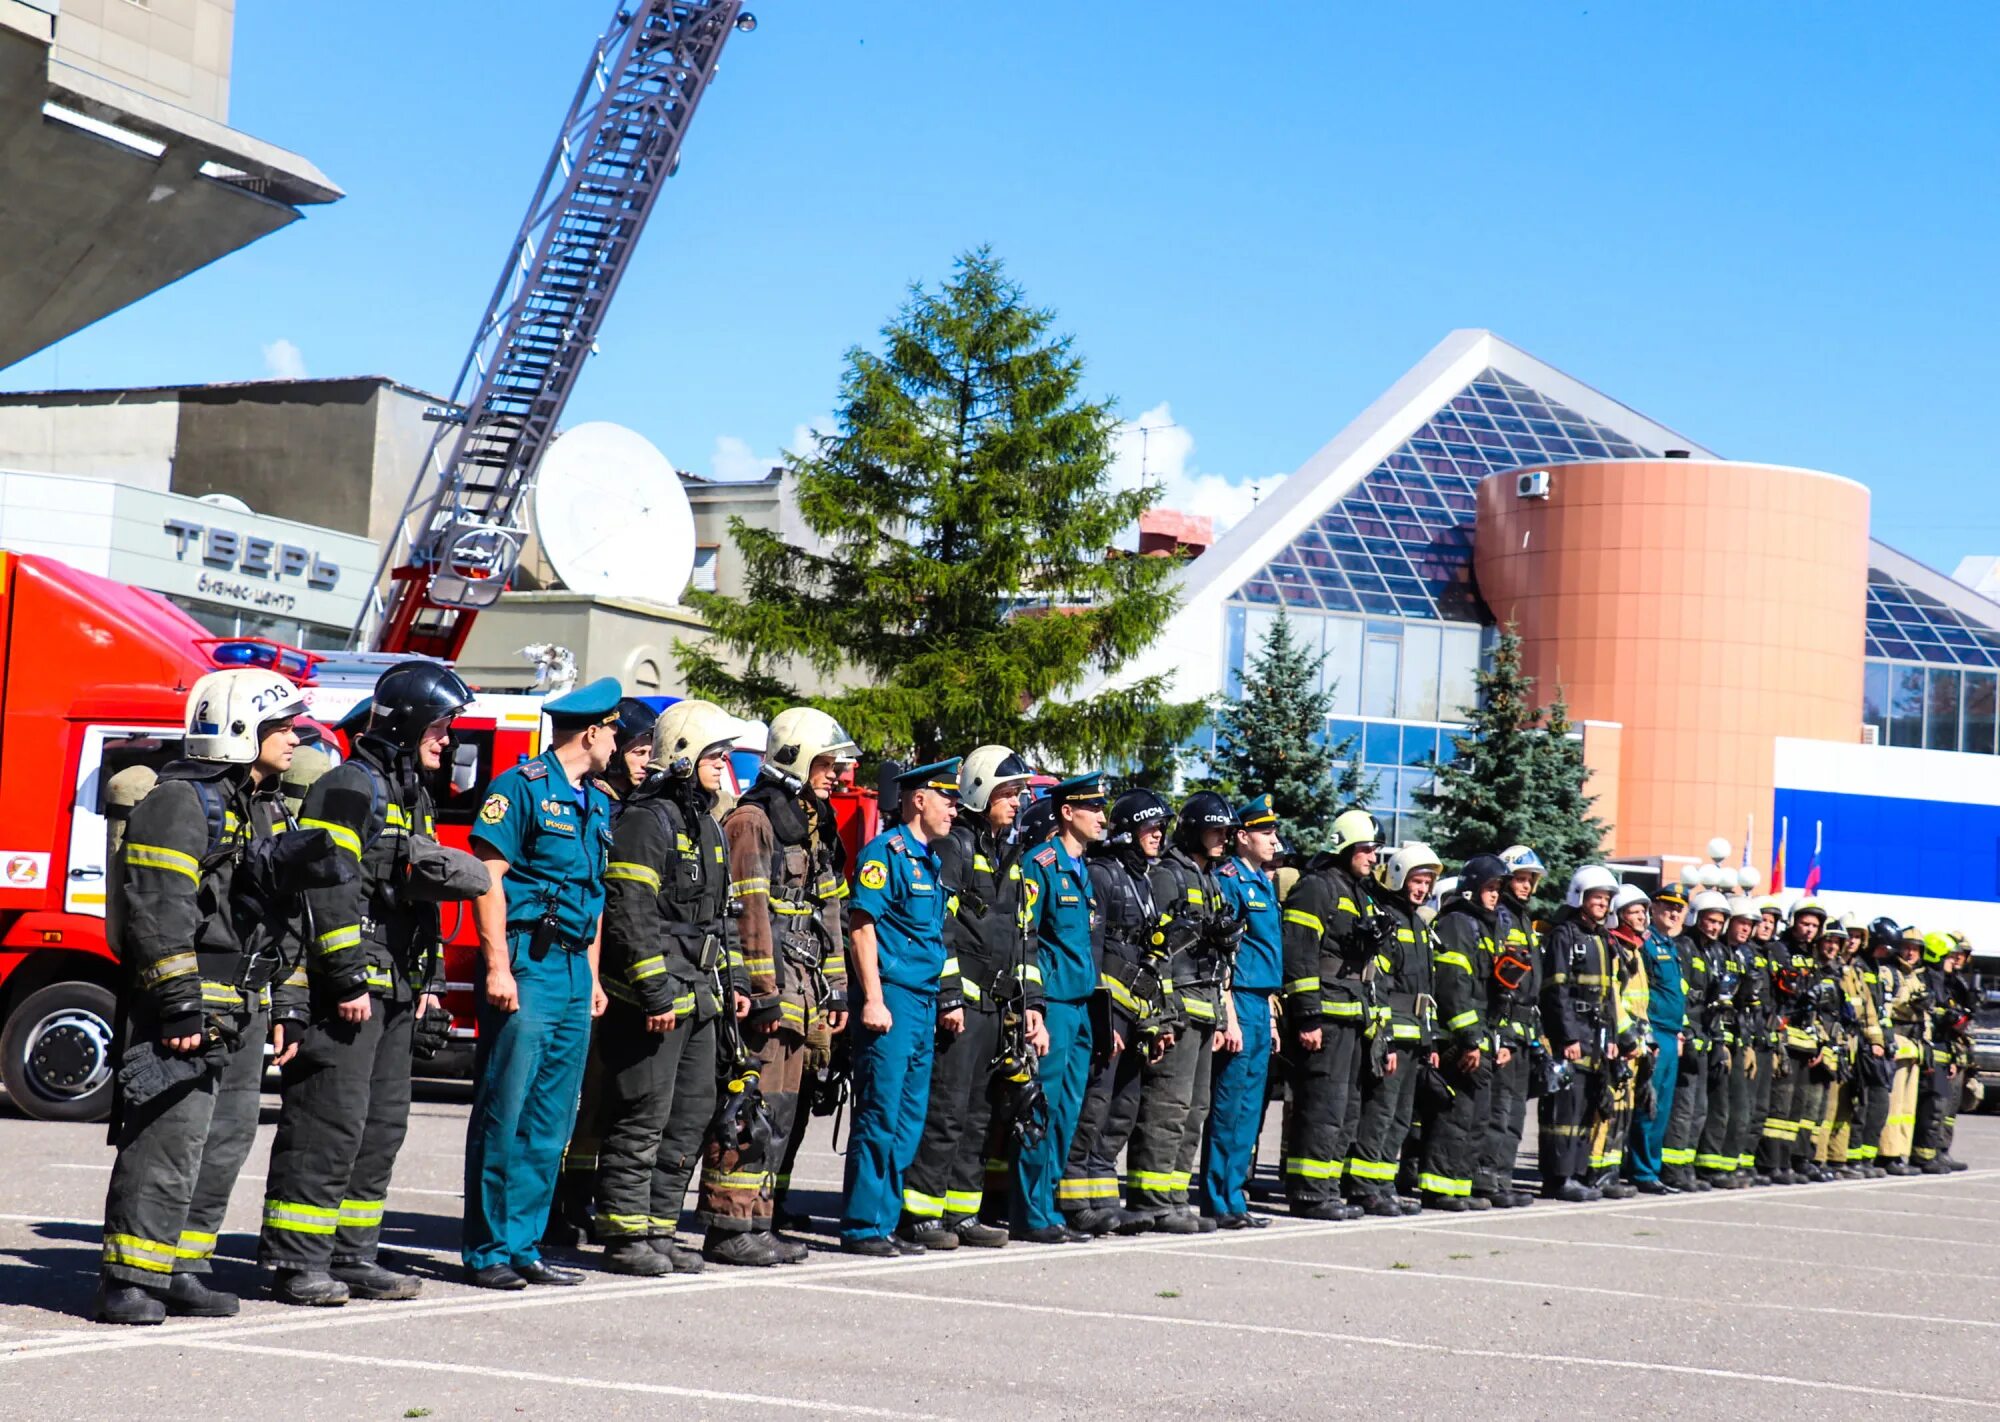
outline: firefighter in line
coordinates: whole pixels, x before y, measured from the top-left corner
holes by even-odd
[[[1490,1016],[1494,965],[1500,953],[1499,901],[1510,870],[1498,856],[1482,855],[1467,861],[1459,874],[1456,892],[1445,903],[1434,922],[1433,979],[1437,1004],[1439,1069],[1451,1095],[1427,1113],[1423,1124],[1419,1184],[1425,1206],[1449,1212],[1493,1208],[1497,1202],[1490,1179],[1484,1192],[1475,1192],[1480,1132],[1491,1115],[1493,1082],[1499,1054],[1498,1035]]]
[[[1893,940],[1894,968],[1887,976],[1890,995],[1886,1017],[1893,1033],[1893,1068],[1888,1111],[1880,1139],[1880,1156],[1884,1172],[1895,1177],[1920,1174],[1920,1166],[1912,1162],[1924,1063],[1930,1047],[1930,989],[1922,964],[1928,947],[1927,936],[1914,925],[1901,927]]]
[[[1685,973],[1690,951],[1682,932],[1689,903],[1676,886],[1664,885],[1652,896],[1650,916],[1642,948],[1647,984],[1647,1017],[1654,1052],[1650,1079],[1653,1094],[1650,1109],[1635,1115],[1628,1148],[1629,1176],[1638,1193],[1659,1194],[1677,1191],[1679,1187],[1663,1179],[1665,1142],[1680,1087],[1680,1063],[1688,1042],[1689,1016]]]
[[[473,1098],[465,1157],[465,1221],[461,1252],[470,1283],[499,1290],[580,1284],[582,1273],[544,1261],[538,1244],[548,1221],[560,1159],[573,1130],[592,1022],[607,1007],[597,971],[611,800],[592,781],[606,770],[615,750],[619,683],[608,677],[544,702],[553,738],[541,755],[496,775],[471,831],[475,854],[486,864],[494,884],[475,904],[483,971]]]
[[[1924,935],[1922,971],[1928,995],[1929,1035],[1922,1065],[1911,1161],[1924,1174],[1947,1174],[1955,1168],[1945,1148],[1953,1129],[1961,1090],[1958,1055],[1971,1016],[1961,999],[1958,971],[1965,959],[1965,952],[1952,933],[1937,932]]]
[[[904,1174],[902,1237],[930,1249],[1005,1246],[1007,1231],[980,1221],[988,1131],[992,1115],[990,1075],[1001,1040],[1001,1011],[1022,952],[1021,847],[1012,842],[1012,832],[1033,768],[1005,745],[983,745],[966,756],[960,767],[958,813],[949,834],[932,844],[942,879],[956,902],[944,928],[947,951],[937,998],[938,1028],[926,1119],[916,1157]],[[1029,1025],[1030,1036],[1040,1034],[1038,1013]]]
[[[1810,1089],[1810,1064],[1820,1056],[1821,1044],[1813,1028],[1809,991],[1818,969],[1816,942],[1826,916],[1823,904],[1806,897],[1793,906],[1785,931],[1766,945],[1772,980],[1773,1077],[1768,1110],[1755,1150],[1757,1174],[1781,1186],[1797,1183],[1790,1165],[1804,1116],[1803,1106]]]
[[[1652,1062],[1648,976],[1643,956],[1650,919],[1648,894],[1636,885],[1623,885],[1615,892],[1605,936],[1612,949],[1613,1011],[1610,1034],[1616,1053],[1608,1052],[1604,1078],[1610,1089],[1601,1093],[1591,1135],[1589,1184],[1607,1199],[1629,1199],[1638,1193],[1636,1187],[1622,1177],[1626,1145],[1642,1098],[1650,1098]]]
[[[1748,1071],[1748,1104],[1737,1146],[1738,1170],[1747,1185],[1762,1187],[1775,1183],[1770,1172],[1758,1168],[1758,1155],[1777,1082],[1777,1072],[1783,1056],[1783,1028],[1776,1005],[1773,981],[1774,955],[1784,955],[1777,930],[1783,915],[1781,901],[1770,895],[1755,903],[1746,982],[1750,985],[1754,1004],[1744,1013],[1751,1053]]]
[[[1158,933],[1181,1025],[1171,1045],[1143,1071],[1138,1113],[1127,1151],[1126,1211],[1121,1231],[1190,1234],[1214,1230],[1213,1220],[1196,1214],[1190,1201],[1190,1184],[1208,1111],[1213,1051],[1226,1019],[1224,1008],[1236,932],[1213,872],[1228,849],[1236,827],[1235,813],[1221,796],[1204,790],[1188,798],[1177,816],[1168,847],[1149,869],[1149,886],[1159,913]]]
[[[741,951],[753,1006],[741,1024],[771,1116],[774,1168],[735,1169],[712,1132],[702,1172],[700,1207],[707,1229],[703,1255],[712,1262],[757,1266],[805,1261],[806,1245],[778,1234],[776,1228],[809,1225],[809,1217],[784,1211],[791,1167],[809,1115],[799,1105],[808,1063],[823,1064],[830,1055],[831,1037],[847,1025],[847,970],[842,905],[847,893],[843,853],[829,797],[842,770],[859,758],[858,749],[832,717],[815,708],[795,706],[773,717],[758,778],[723,821],[732,896],[738,904]]]
[[[1596,864],[1577,869],[1545,943],[1541,997],[1542,1022],[1550,1050],[1570,1067],[1569,1081],[1539,1098],[1539,1152],[1545,1197],[1570,1203],[1601,1199],[1601,1192],[1588,1182],[1590,1136],[1601,1114],[1602,1076],[1616,1059],[1618,1046],[1612,1031],[1617,1012],[1612,950],[1606,938],[1606,920],[1618,884],[1610,871]]]
[[[1757,912],[1747,897],[1727,899],[1721,951],[1722,982],[1725,989],[1710,1066],[1708,1117],[1697,1146],[1696,1165],[1698,1178],[1719,1189],[1745,1188],[1751,1173],[1742,1168],[1739,1142],[1747,1137],[1755,1062],[1753,1021],[1762,1013],[1757,996],[1762,980],[1752,971],[1758,956],[1753,941]]]
[[[1828,1121],[1815,1143],[1815,1159],[1840,1179],[1873,1178],[1873,1150],[1862,1145],[1868,1086],[1881,1073],[1885,1047],[1875,994],[1873,966],[1862,961],[1860,947],[1865,931],[1837,916],[1829,921],[1822,939],[1830,944],[1831,967],[1839,987],[1839,1061],[1827,1111]]]
[[[1365,1038],[1378,992],[1376,911],[1363,884],[1376,868],[1381,832],[1367,811],[1353,808],[1335,817],[1331,848],[1308,862],[1283,903],[1284,1020],[1294,1094],[1285,1130],[1285,1190],[1295,1217],[1341,1221],[1360,1217],[1361,1207],[1342,1202],[1341,1188],[1357,1120]]]
[[[288,977],[305,949],[303,904],[283,902],[264,920],[250,916],[237,891],[248,854],[286,825],[279,784],[299,741],[292,721],[306,709],[296,687],[271,671],[235,668],[199,677],[186,700],[184,758],[169,765],[129,815],[107,891],[107,936],[128,976],[121,993],[122,1032],[110,1140],[118,1148],[107,1192],[96,1318],[103,1323],[160,1324],[168,1314],[224,1318],[238,1313],[238,1298],[205,1285],[224,1211],[256,1130],[267,1016],[261,994],[276,979]],[[269,1029],[275,1060],[284,1065],[297,1053],[303,1006],[293,993]]]
[[[729,909],[729,876],[722,831],[712,812],[732,747],[746,727],[707,700],[680,700],[666,709],[643,738],[649,758],[641,779],[628,780],[615,813],[606,876],[606,903],[601,971],[608,1002],[594,1044],[602,1072],[593,1133],[599,1140],[594,1229],[609,1271],[641,1277],[702,1272],[702,1256],[675,1239],[682,1209],[717,1099],[718,1017],[747,1015],[750,1003]]]
[[[1135,1129],[1148,1070],[1173,1050],[1184,1029],[1168,963],[1162,910],[1155,900],[1151,874],[1164,850],[1174,816],[1168,801],[1148,789],[1123,792],[1111,805],[1105,840],[1087,847],[1085,860],[1098,913],[1091,938],[1097,965],[1097,991],[1091,996],[1091,1069],[1057,1197],[1069,1229],[1096,1236],[1126,1226],[1117,1163]]]
[[[1263,1228],[1269,1223],[1263,1216],[1250,1214],[1246,1194],[1265,1111],[1276,1025],[1276,1005],[1283,974],[1282,915],[1272,874],[1283,851],[1271,796],[1256,795],[1238,809],[1233,857],[1216,867],[1216,881],[1235,919],[1244,925],[1229,989],[1229,1035],[1214,1061],[1203,1175],[1205,1207],[1221,1229]]]
[[[1690,925],[1682,940],[1682,978],[1688,1026],[1677,1073],[1672,1109],[1661,1151],[1661,1181],[1681,1191],[1708,1191],[1714,1187],[1698,1152],[1713,1110],[1727,1111],[1726,1091],[1720,1104],[1710,1098],[1718,1059],[1726,1076],[1731,1046],[1725,1039],[1731,984],[1723,935],[1729,918],[1727,898],[1711,889],[1696,891],[1688,902]]]
[[[1531,902],[1547,871],[1534,849],[1517,843],[1499,854],[1508,871],[1496,910],[1495,934],[1498,950],[1489,987],[1487,1018],[1496,1042],[1490,1096],[1474,1177],[1473,1198],[1490,1198],[1495,1208],[1520,1208],[1532,1205],[1537,1195],[1515,1188],[1514,1171],[1524,1130],[1535,1057],[1542,1039],[1539,1001],[1542,951]]]
[[[853,1043],[853,1118],[846,1159],[840,1239],[843,1252],[869,1257],[922,1255],[927,1247],[895,1231],[902,1212],[905,1172],[918,1151],[929,1099],[933,1046],[938,1028],[937,995],[946,960],[944,924],[954,909],[934,846],[949,835],[958,804],[960,761],[956,758],[907,770],[897,777],[901,825],[882,832],[861,851],[851,904],[849,952],[859,1004],[859,1033]],[[963,1018],[944,1025],[947,1032],[963,1031]]]
[[[417,1032],[439,1046],[448,1025],[438,904],[477,898],[491,889],[491,875],[474,856],[438,844],[429,781],[445,764],[453,720],[474,698],[459,675],[437,662],[415,659],[390,666],[374,684],[370,719],[352,736],[350,756],[316,780],[304,796],[299,824],[326,831],[359,868],[352,881],[308,895],[316,935],[304,966],[312,1019],[293,1058],[282,1068],[283,1100],[267,1175],[259,1263],[274,1270],[273,1297],[288,1305],[337,1306],[350,1299],[405,1300],[420,1293],[421,1280],[380,1265],[377,1256],[390,1176],[407,1130]]]
[[[1090,1001],[1098,986],[1098,963],[1093,947],[1100,911],[1084,859],[1086,847],[1104,838],[1107,798],[1101,773],[1092,772],[1057,783],[1045,797],[1055,816],[1055,835],[1028,851],[1022,866],[1024,899],[1031,939],[1023,971],[1029,1007],[1041,1014],[1044,1028],[1040,1074],[1047,1107],[1047,1128],[1040,1138],[1024,1146],[1016,1156],[1012,1191],[1013,1237],[1037,1244],[1087,1243],[1095,1236],[1067,1225],[1056,1196],[1081,1111],[1092,1060]]]
[[[1413,1214],[1422,1208],[1420,1199],[1398,1197],[1397,1182],[1404,1144],[1411,1131],[1424,1067],[1437,1068],[1429,924],[1421,913],[1443,865],[1427,844],[1405,843],[1377,863],[1369,892],[1386,930],[1378,933],[1373,964],[1381,993],[1366,1028],[1364,1068],[1358,1102],[1349,1107],[1354,1128],[1344,1174],[1348,1198],[1368,1215],[1382,1217]]]

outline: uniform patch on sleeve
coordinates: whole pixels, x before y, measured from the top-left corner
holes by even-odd
[[[479,814],[480,821],[485,824],[496,825],[503,821],[508,811],[510,803],[508,797],[502,793],[493,793],[484,801]]]
[[[1035,879],[1026,879],[1024,883],[1024,894],[1026,906],[1031,909],[1037,904],[1040,895],[1039,884]]]
[[[871,890],[880,890],[886,885],[887,875],[886,864],[880,861],[865,861],[859,872],[859,881],[862,887]]]

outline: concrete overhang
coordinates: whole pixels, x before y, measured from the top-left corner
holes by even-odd
[[[54,16],[17,0],[0,0],[0,253],[0,368],[6,367],[299,218],[301,206],[333,202],[344,194],[309,161],[215,121],[51,58]]]

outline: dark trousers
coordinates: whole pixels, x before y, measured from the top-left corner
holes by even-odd
[[[1864,1062],[1856,1065],[1854,1080],[1855,1097],[1847,1157],[1850,1161],[1872,1165],[1879,1157],[1881,1140],[1890,1110],[1892,1092],[1889,1083],[1877,1081]]]
[[[1453,1092],[1451,1098],[1427,1108],[1422,1128],[1418,1185],[1425,1194],[1466,1197],[1472,1193],[1482,1130],[1491,1109],[1494,1070],[1490,1053],[1483,1053],[1479,1068],[1470,1074],[1462,1071],[1445,1056],[1441,1073]]]
[[[1758,1034],[1765,1040],[1752,1043],[1745,1116],[1738,1125],[1735,1142],[1738,1165],[1740,1169],[1755,1169],[1764,1126],[1769,1117],[1775,1087],[1778,1055],[1770,1046],[1767,1033]]]
[[[1692,1185],[1699,1144],[1709,1110],[1710,1048],[1695,1049],[1691,1044],[1679,1059],[1675,1080],[1671,1110],[1660,1154],[1661,1166],[1660,1176],[1669,1183],[1685,1188]]]
[[[1954,1064],[1941,1058],[1940,1064],[1920,1076],[1911,1160],[1919,1164],[1933,1160],[1944,1151],[1946,1131],[1955,1128],[1955,1111],[1959,1086],[1959,1079]]]
[[[1525,1047],[1514,1047],[1506,1066],[1494,1066],[1489,1076],[1489,1092],[1480,1129],[1478,1156],[1473,1179],[1473,1193],[1488,1196],[1512,1191],[1514,1171],[1525,1126],[1530,1067],[1530,1057]]]
[[[1160,1061],[1147,1063],[1142,1070],[1137,1119],[1131,1133],[1127,1157],[1126,1202],[1131,1210],[1157,1213],[1173,1205],[1177,1187],[1185,1200],[1186,1187],[1178,1175],[1182,1139],[1187,1129],[1196,1093],[1196,1080],[1208,1050],[1210,1033],[1204,1025],[1184,1023]]]
[[[1568,1180],[1582,1180],[1588,1171],[1590,1108],[1598,1090],[1597,1073],[1577,1068],[1571,1082],[1560,1091],[1544,1094],[1538,1100],[1538,1152],[1540,1169],[1545,1185],[1559,1185]]]
[[[1698,1173],[1708,1177],[1733,1176],[1739,1167],[1737,1141],[1742,1121],[1748,1116],[1750,1097],[1749,1073],[1752,1054],[1748,1047],[1740,1043],[1718,1043],[1711,1048],[1710,1058],[1708,1114],[1698,1140],[1695,1164]]]
[[[101,1270],[106,1277],[126,1283],[164,1287],[173,1273],[208,1274],[229,1196],[254,1139],[264,1059],[265,1017],[261,1011],[234,1014],[231,1021],[240,1039],[205,1076],[124,1111],[115,1143],[118,1150],[107,1191]],[[157,1037],[157,1024],[146,1014],[135,1012],[127,1040]]]
[[[807,1050],[802,1036],[782,1027],[765,1037],[755,1053],[760,1072],[759,1087],[773,1122],[766,1160],[746,1168],[733,1151],[725,1151],[711,1132],[704,1144],[699,1200],[701,1214],[710,1232],[770,1231],[775,1197],[774,1174],[781,1171],[788,1180],[791,1158],[797,1154],[791,1137],[804,1134],[798,1099]],[[719,1068],[724,1075],[733,1071],[733,1064],[725,1062]]]
[[[1287,1197],[1294,1206],[1307,1206],[1338,1199],[1351,1145],[1350,1112],[1359,1096],[1363,1038],[1359,1026],[1327,1019],[1322,1025],[1322,1045],[1319,1051],[1306,1051],[1293,1036],[1287,1052],[1292,1074],[1293,1102],[1286,1132],[1285,1184]]]
[[[595,1228],[599,1241],[674,1236],[717,1099],[715,1020],[696,1021],[693,1013],[680,1015],[672,1031],[647,1032],[641,1008],[613,999],[599,1025],[597,1044],[601,1062],[597,1130],[599,1165],[596,1181]]]
[[[940,1033],[936,1041],[927,1111],[918,1152],[904,1178],[903,1212],[908,1221],[977,1216],[983,1199],[984,1165],[991,1112],[990,1077],[1001,1034],[1001,1013],[969,1006],[964,1009],[964,1029],[960,1034]]]
[[[1080,1109],[1056,1193],[1056,1202],[1063,1213],[1077,1213],[1091,1209],[1116,1209],[1120,1202],[1118,1159],[1134,1130],[1139,1115],[1146,1054],[1144,1047],[1131,1043],[1116,1055],[1109,1053],[1109,1029],[1099,1014],[1092,1014],[1097,1029]]]
[[[1772,1055],[1773,1078],[1765,1117],[1753,1150],[1757,1169],[1764,1173],[1787,1169],[1799,1134],[1801,1111],[1807,1083],[1804,1059],[1781,1048]]]
[[[299,1053],[282,1069],[283,1101],[268,1170],[259,1262],[268,1268],[323,1270],[330,1263],[370,1263],[376,1259],[390,1176],[407,1131],[411,1094],[413,1002],[373,998],[369,1019],[353,1024],[334,1018],[315,1023],[302,1035]]]
[[[1791,1149],[1788,1164],[1795,1169],[1814,1161],[1816,1143],[1821,1139],[1823,1130],[1830,1131],[1835,1102],[1835,1094],[1829,1073],[1821,1068],[1808,1068],[1804,1062],[1794,1059],[1794,1069],[1800,1077],[1800,1084],[1794,1094],[1794,1115],[1798,1127]]]
[[[1413,1124],[1416,1092],[1421,1066],[1412,1042],[1399,1042],[1394,1053],[1398,1069],[1385,1075],[1363,1072],[1357,1122],[1346,1166],[1346,1191],[1351,1198],[1394,1194],[1403,1147]]]

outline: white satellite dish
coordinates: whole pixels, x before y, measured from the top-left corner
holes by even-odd
[[[534,528],[548,560],[568,590],[595,595],[636,598],[676,605],[693,571],[695,532],[691,507],[674,467],[652,443],[636,432],[611,422],[589,422],[568,429],[556,439],[541,463],[534,500]]]

